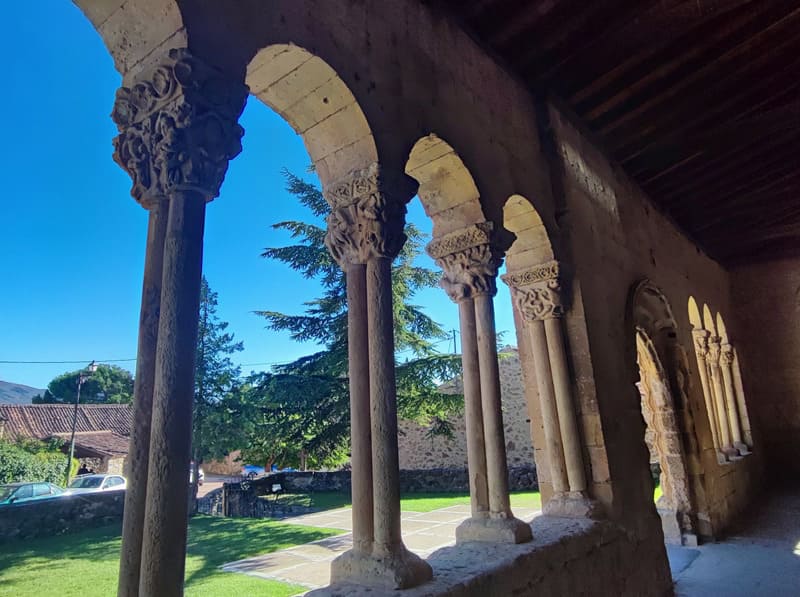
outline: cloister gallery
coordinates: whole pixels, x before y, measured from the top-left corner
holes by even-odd
[[[118,595],[182,595],[187,520],[186,473],[190,457],[193,374],[206,205],[218,195],[230,160],[241,151],[239,117],[249,93],[277,111],[302,137],[332,208],[325,244],[347,275],[352,443],[353,548],[333,562],[329,595],[407,588],[413,594],[482,595],[661,595],[672,591],[664,541],[688,544],[712,540],[772,482],[798,473],[800,446],[800,337],[797,333],[800,227],[797,81],[800,7],[790,2],[519,2],[495,0],[285,0],[226,2],[191,0],[75,0],[101,36],[123,78],[111,115],[119,130],[112,157],[133,179],[132,195],[149,213],[128,488]],[[404,243],[404,207],[416,194],[434,225],[429,253],[442,269],[442,286],[460,311],[471,508],[448,556],[431,563],[405,549],[401,530],[390,264]],[[494,323],[494,296],[503,260],[512,303],[544,511],[533,523],[517,519],[510,508]],[[659,511],[653,506],[649,451],[660,466],[664,496]]]

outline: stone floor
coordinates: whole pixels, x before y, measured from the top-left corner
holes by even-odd
[[[739,524],[734,526],[723,541],[694,548],[670,547],[668,553],[675,583],[675,592],[678,597],[800,597],[800,489],[776,492],[764,500],[762,506],[744,516]]]
[[[237,572],[294,583],[310,588],[318,588],[328,585],[330,576],[330,562],[338,555],[352,546],[351,508],[342,508],[329,511],[295,517],[284,520],[292,524],[341,529],[343,534],[264,555],[229,563],[223,566],[224,570]],[[459,505],[424,513],[402,512],[403,539],[409,549],[422,557],[426,557],[439,548],[454,544],[456,526],[469,516],[469,505]],[[540,514],[539,510],[515,507],[514,512],[518,518],[528,521]]]

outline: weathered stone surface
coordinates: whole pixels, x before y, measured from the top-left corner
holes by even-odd
[[[91,527],[107,525],[122,520],[125,495],[125,491],[110,492],[67,496],[44,500],[39,500],[0,507],[0,543],[78,532]]]

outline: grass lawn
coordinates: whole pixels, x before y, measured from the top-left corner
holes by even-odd
[[[85,597],[105,597],[116,594],[120,542],[120,525],[113,525],[70,535],[19,542],[0,546],[0,595],[16,596],[51,595]],[[224,563],[305,543],[341,533],[335,530],[296,526],[268,520],[236,519],[197,516],[190,521],[186,567],[186,597],[240,597],[247,596],[284,597],[302,592],[304,588],[276,581],[255,578],[236,573],[221,572],[218,567]]]
[[[406,493],[401,495],[401,511],[425,512],[456,505],[470,505],[469,493]],[[346,494],[334,492],[320,492],[312,494],[283,494],[278,499],[279,503],[284,504],[298,505],[325,510],[351,506],[350,498]],[[540,493],[531,491],[511,492],[511,507],[541,508]]]

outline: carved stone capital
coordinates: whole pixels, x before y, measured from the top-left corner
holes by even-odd
[[[332,208],[328,217],[325,243],[333,257],[341,267],[351,264],[364,263],[372,257],[383,257],[394,258],[400,251],[406,240],[404,232],[406,205],[415,194],[418,184],[405,174],[392,178],[382,171],[376,162],[364,169],[353,171],[347,177],[334,183],[324,190],[325,199]]]
[[[721,339],[718,337],[709,335],[708,342],[708,354],[707,359],[713,364],[718,364],[720,360],[721,350]]]
[[[244,84],[224,78],[221,73],[193,56],[187,48],[173,49],[157,64],[137,77],[137,82],[131,87],[121,87],[117,92],[112,117],[120,133],[114,140],[114,160],[133,178],[132,196],[146,208],[176,191],[197,191],[210,200],[217,196],[230,160],[240,153],[243,128],[237,123],[249,91]]]
[[[734,361],[734,350],[732,345],[726,342],[720,344],[720,364],[727,366],[731,366]]]
[[[426,249],[429,254],[444,271],[440,284],[454,302],[458,302],[467,298],[483,294],[494,296],[496,292],[496,283],[497,271],[502,262],[502,256],[493,244],[492,234],[493,226],[491,222],[482,222],[457,231],[446,234],[433,240]]]
[[[695,351],[698,357],[704,360],[707,358],[709,349],[708,342],[710,334],[707,330],[701,329],[693,329],[692,334]]]
[[[561,265],[556,261],[552,261],[527,269],[505,274],[502,279],[511,289],[513,298],[521,314],[526,320],[531,321],[563,317],[565,312],[564,297],[561,280]]]

